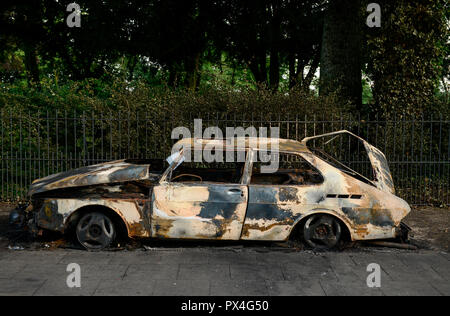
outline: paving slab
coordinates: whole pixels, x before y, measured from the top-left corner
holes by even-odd
[[[284,280],[283,272],[280,265],[276,265],[248,264],[247,265],[241,264],[230,264],[231,280],[271,280],[280,281]]]
[[[298,280],[294,281],[266,281],[267,286],[270,296],[324,296],[325,292],[322,287],[319,280],[307,279]]]
[[[115,253],[105,252],[95,252],[79,251],[74,252],[70,252],[57,263],[63,264],[67,264],[76,263],[80,265],[87,264],[100,264],[105,265],[109,264],[112,259],[115,255]]]
[[[11,277],[16,278],[29,278],[31,279],[36,278],[40,279],[57,278],[65,278],[68,274],[66,265],[52,264],[42,264],[39,262],[35,262],[37,263],[32,263],[25,265],[25,267],[16,273]]]
[[[133,278],[126,278],[122,280],[115,280],[111,279],[107,280],[102,280],[99,284],[93,296],[152,296],[154,291],[156,280],[141,279]]]
[[[213,279],[222,280],[230,280],[231,278],[230,265],[225,264],[211,264],[207,265],[199,264],[191,264],[187,265],[183,264],[180,264],[178,275],[177,279],[182,280],[193,280],[197,279],[202,280],[204,279],[209,280],[215,280]]]
[[[13,279],[0,279],[0,296],[30,296],[37,292],[38,289],[41,288],[46,281],[45,279],[29,278],[17,278]]]
[[[320,283],[325,292],[327,296],[383,296],[383,292],[378,288],[369,288],[365,282],[358,282],[352,283],[350,287],[348,282],[324,281],[320,281]]]
[[[27,264],[31,262],[38,262],[41,264],[57,264],[68,254],[63,251],[8,251],[4,253],[3,258],[0,258],[0,266],[4,262],[26,263]]]
[[[201,252],[197,251],[191,251],[188,249],[186,250],[178,251],[174,252],[170,251],[164,252],[159,252],[160,256],[159,260],[154,263],[163,264],[208,264],[209,259],[208,258],[208,253]]]
[[[21,271],[26,267],[26,263],[22,262],[14,262],[3,261],[5,262],[0,262],[0,279],[10,279],[14,277]]]
[[[210,296],[210,280],[196,280],[156,280],[155,283],[154,290],[152,295],[159,296]]]
[[[148,265],[159,263],[161,262],[161,256],[162,256],[161,252],[155,251],[126,251],[124,252],[118,252],[113,256],[109,262],[109,264],[136,264],[143,265],[150,264]]]
[[[251,264],[262,263],[257,260],[257,256],[255,252],[251,251],[242,252],[224,251],[221,252],[216,251],[209,253],[208,260],[208,264],[242,264],[247,265]]]
[[[409,280],[403,280],[401,281],[382,281],[381,290],[385,295],[390,296],[438,296],[443,295],[428,282],[413,281]]]
[[[264,280],[237,280],[225,281],[211,280],[211,288],[210,295],[215,296],[269,296],[269,290]]]
[[[432,287],[438,291],[441,295],[446,296],[450,296],[450,282],[446,281],[431,281],[433,282],[429,282]]]
[[[129,267],[129,265],[118,264],[120,265],[112,264],[103,265],[97,264],[84,264],[80,265],[82,278],[91,279],[106,279],[110,278],[115,279],[123,279]]]
[[[80,288],[69,288],[67,285],[67,276],[64,278],[55,278],[49,279],[33,294],[36,296],[92,296],[95,292],[99,285],[101,280],[92,278],[85,278],[81,277]]]
[[[132,279],[130,278],[136,279],[159,280],[157,279],[175,280],[177,279],[179,268],[179,264],[147,264],[141,265],[133,264],[128,267],[124,278]]]

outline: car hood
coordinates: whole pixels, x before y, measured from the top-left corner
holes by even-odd
[[[124,160],[84,167],[53,175],[40,179],[34,181],[27,195],[32,196],[36,194],[59,189],[81,187],[105,184],[110,184],[134,181],[141,181],[146,180],[158,182],[162,172],[156,171],[150,171],[152,163],[134,163]]]

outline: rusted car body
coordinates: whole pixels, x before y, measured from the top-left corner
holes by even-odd
[[[246,240],[273,241],[285,241],[297,232],[312,246],[334,247],[345,232],[352,241],[396,238],[401,232],[401,221],[410,213],[410,206],[396,195],[392,178],[384,154],[361,138],[347,131],[334,133],[308,138],[300,142],[290,140],[263,138],[254,139],[250,138],[216,141],[215,148],[225,151],[243,152],[246,157],[241,169],[217,170],[207,169],[200,173],[193,169],[182,169],[186,152],[199,145],[203,148],[212,141],[199,139],[183,139],[176,145],[183,150],[175,154],[165,170],[161,161],[119,161],[79,169],[37,180],[32,184],[29,193],[32,202],[21,215],[15,214],[14,219],[25,218],[29,226],[36,230],[45,229],[64,233],[75,227],[81,243],[87,248],[102,248],[109,245],[120,230],[132,238],[142,237],[172,239]],[[350,135],[363,143],[373,168],[375,180],[370,180],[346,168],[331,164],[314,153],[307,145],[311,140],[343,134]],[[257,173],[255,167],[260,148],[269,148],[279,154],[300,159],[309,169],[281,169],[273,175]],[[83,237],[90,239],[90,243],[83,243]]]

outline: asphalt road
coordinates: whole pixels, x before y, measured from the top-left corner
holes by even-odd
[[[12,250],[0,252],[0,295],[140,295],[215,296],[342,295],[450,295],[450,255],[444,252],[430,251],[412,251],[375,249],[338,252],[315,253],[308,251],[285,251],[262,248],[226,248],[205,247],[201,248],[156,248],[148,250],[105,252],[91,252],[63,249],[31,251],[16,251]],[[370,263],[377,263],[381,268],[381,288],[368,288],[367,281],[369,274],[366,269]],[[66,280],[71,272],[66,271],[67,265],[75,262],[81,268],[80,281],[81,288],[68,288]]]

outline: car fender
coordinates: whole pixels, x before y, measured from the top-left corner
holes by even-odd
[[[353,233],[353,229],[350,223],[349,219],[342,215],[342,213],[336,211],[331,209],[317,208],[318,209],[313,209],[304,214],[296,220],[292,226],[291,232],[292,234],[293,229],[301,222],[305,219],[313,215],[318,214],[327,214],[333,216],[337,218],[343,223],[344,223],[346,227],[350,234],[352,241],[354,241]]]

